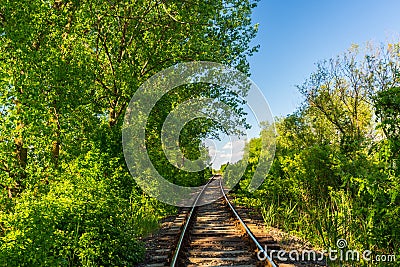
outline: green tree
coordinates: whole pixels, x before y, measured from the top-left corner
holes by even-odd
[[[400,216],[398,161],[399,119],[399,82],[400,54],[398,45],[390,45],[386,48],[367,50],[366,54],[360,54],[355,45],[344,54],[332,59],[317,64],[317,70],[298,88],[304,96],[305,100],[296,112],[276,121],[276,128],[278,133],[276,155],[272,167],[263,184],[253,195],[237,190],[239,201],[245,204],[259,207],[267,225],[277,226],[324,247],[335,247],[338,238],[346,238],[350,248],[383,252],[389,254],[398,252],[399,245],[397,240],[400,230],[398,223]],[[254,147],[249,149],[254,152],[259,151],[260,145],[253,141]],[[257,162],[257,154],[252,152],[249,162]],[[368,265],[361,262],[359,266]]]
[[[158,219],[173,209],[148,198],[135,184],[126,167],[122,152],[121,129],[126,106],[138,87],[149,77],[161,70],[182,61],[203,60],[214,61],[235,67],[247,73],[249,68],[246,58],[256,51],[258,47],[250,47],[249,42],[256,35],[257,27],[251,24],[250,16],[256,2],[231,0],[225,1],[120,1],[36,1],[27,3],[19,1],[5,0],[0,3],[0,110],[2,117],[0,125],[0,184],[1,188],[0,211],[0,261],[2,265],[37,266],[123,266],[135,264],[143,255],[143,248],[136,239],[156,227]],[[192,95],[200,93],[193,88],[185,88],[158,108],[162,113]],[[197,152],[200,136],[199,129],[194,129],[181,139],[189,153]],[[154,115],[156,128],[163,116]]]

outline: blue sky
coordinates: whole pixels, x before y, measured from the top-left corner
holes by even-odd
[[[347,0],[332,0],[328,1],[320,0],[293,0],[289,1],[281,0],[261,0],[253,14],[253,23],[259,23],[259,34],[252,44],[261,44],[260,51],[249,59],[251,68],[251,79],[258,85],[265,95],[275,116],[284,116],[293,112],[302,101],[302,98],[295,86],[301,84],[315,69],[315,63],[321,60],[330,58],[345,51],[353,44],[363,45],[367,42],[378,44],[400,40],[400,0]]]

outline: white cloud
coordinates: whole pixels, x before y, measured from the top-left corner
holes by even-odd
[[[225,144],[222,149],[225,150],[239,147],[240,148],[244,147],[245,141],[244,139],[239,139],[241,140],[230,141]]]

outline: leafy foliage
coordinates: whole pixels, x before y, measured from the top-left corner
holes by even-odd
[[[380,49],[377,54],[372,50],[362,57],[355,47],[343,55],[333,59],[319,63],[316,72],[298,89],[305,96],[305,101],[298,111],[275,122],[278,133],[276,155],[271,170],[261,188],[253,195],[245,193],[246,182],[253,175],[250,169],[236,192],[239,202],[259,209],[268,225],[279,227],[327,249],[336,247],[336,241],[341,238],[347,239],[350,249],[361,251],[368,249],[378,254],[398,254],[400,245],[398,238],[400,234],[400,197],[398,162],[399,152],[399,86],[400,60],[399,45],[389,45],[388,49]],[[252,140],[253,151],[257,151],[257,140]],[[257,161],[258,154],[254,153],[249,160]],[[365,266],[369,263],[354,263]]]
[[[148,197],[138,188],[129,174],[122,153],[121,128],[126,106],[137,88],[149,77],[161,70],[182,61],[202,60],[219,62],[249,72],[246,57],[252,55],[258,48],[249,46],[250,41],[255,35],[258,27],[251,25],[250,14],[256,2],[231,0],[193,1],[65,1],[59,0],[26,2],[6,0],[0,2],[0,127],[0,264],[7,266],[131,266],[143,258],[143,245],[137,240],[156,228],[160,218],[174,212],[174,208],[162,204]],[[189,96],[199,94],[194,88],[185,88],[156,108],[163,114]],[[185,149],[196,155],[201,134],[195,129],[184,134]],[[183,175],[173,182],[184,184],[201,183],[207,175],[207,170],[194,181]],[[150,123],[158,130],[162,116],[155,113]],[[158,133],[155,129],[154,135],[147,135],[151,142],[157,143]],[[159,149],[150,150],[157,160]],[[214,125],[207,125],[207,131],[213,129]]]

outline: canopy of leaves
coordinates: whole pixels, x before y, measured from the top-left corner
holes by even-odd
[[[0,265],[37,266],[131,266],[143,257],[143,247],[137,239],[157,227],[157,221],[174,209],[149,198],[136,186],[125,165],[122,151],[121,128],[126,107],[138,87],[148,78],[162,69],[183,61],[203,60],[223,63],[247,73],[249,68],[247,60],[258,48],[249,45],[258,28],[251,24],[250,15],[256,3],[252,1],[225,0],[161,1],[80,1],[76,0],[24,1],[5,0],[0,2],[0,165]],[[154,130],[148,137],[157,144],[162,116],[190,95],[199,95],[201,89],[184,88],[159,103],[150,122]],[[183,147],[195,156],[201,138],[204,133],[195,128],[182,137]],[[184,184],[199,184],[210,174],[206,171],[192,180],[183,175],[174,182]],[[208,96],[219,97],[232,106],[235,101],[217,90],[203,93]],[[216,125],[209,124],[204,127],[210,132]],[[150,150],[158,160],[158,149]]]

